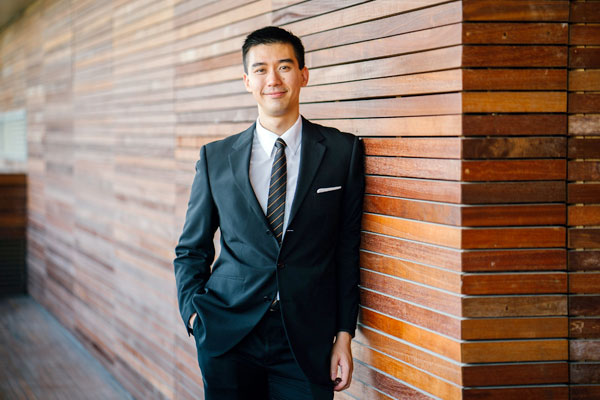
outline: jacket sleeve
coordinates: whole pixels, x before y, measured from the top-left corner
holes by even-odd
[[[362,140],[355,138],[352,151],[342,207],[342,214],[340,230],[336,251],[337,323],[337,332],[345,331],[354,336],[357,320],[359,304],[359,256],[361,236],[361,226],[364,190],[364,153]]]
[[[176,280],[177,293],[180,312],[189,335],[191,331],[187,324],[192,314],[196,311],[193,305],[192,299],[195,294],[203,292],[204,286],[210,275],[210,267],[214,259],[215,251],[213,240],[218,224],[218,215],[211,193],[206,155],[206,148],[203,146],[200,152],[200,157],[196,164],[196,171],[190,194],[184,227],[175,250],[174,269]]]

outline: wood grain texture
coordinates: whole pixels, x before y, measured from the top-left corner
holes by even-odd
[[[462,85],[464,90],[565,90],[567,86],[567,74],[565,70],[557,69],[502,69],[462,69]]]
[[[481,365],[472,365],[462,367],[463,377],[463,382],[465,386],[493,386],[516,385],[568,383],[568,365],[566,362],[558,363],[552,363],[511,364]]]
[[[462,322],[462,340],[477,340],[488,339],[492,340],[507,339],[523,339],[546,338],[563,338],[568,336],[568,318],[564,317],[550,317],[546,318],[523,318],[501,319],[468,319]]]
[[[462,357],[462,361],[468,363],[488,363],[503,362],[526,361],[546,361],[563,360],[567,359],[568,353],[568,341],[564,339],[545,340],[541,339],[540,340],[520,341],[469,342],[461,344]]]
[[[471,45],[463,47],[463,67],[565,67],[567,64],[567,46],[519,46],[509,45],[505,46],[493,45],[488,46]]]
[[[567,131],[567,116],[559,114],[498,114],[468,115],[463,115],[463,133],[467,136],[513,136],[534,135],[538,136],[547,135],[565,135]]]
[[[524,1],[514,0],[503,0],[499,1],[489,0],[463,0],[463,16],[465,20],[472,21],[484,20],[485,21],[568,21],[569,15],[569,1],[551,1],[528,0]]]
[[[569,25],[558,23],[474,23],[468,22],[463,25],[463,44],[568,44],[568,39]]]

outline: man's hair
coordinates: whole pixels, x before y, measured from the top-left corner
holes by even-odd
[[[244,70],[247,74],[248,70],[247,61],[247,54],[252,47],[263,44],[287,43],[292,45],[300,69],[303,69],[305,65],[304,54],[304,47],[300,39],[287,30],[273,26],[269,26],[257,30],[249,34],[246,38],[242,47]]]

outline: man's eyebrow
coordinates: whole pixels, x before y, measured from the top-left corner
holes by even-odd
[[[277,61],[280,63],[294,63],[294,60],[290,58],[285,58],[287,59],[281,59]],[[251,68],[255,68],[255,67],[267,65],[267,63],[265,62],[256,62],[251,65]]]

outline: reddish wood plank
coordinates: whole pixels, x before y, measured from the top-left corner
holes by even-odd
[[[566,1],[506,0],[463,0],[463,18],[467,21],[568,21],[569,15],[569,3]]]
[[[600,111],[600,94],[594,93],[569,93],[568,98],[568,113],[594,113]]]
[[[600,225],[600,205],[587,205],[583,206],[569,206],[568,211],[568,224],[572,226],[581,225]]]
[[[466,386],[493,386],[516,385],[552,384],[568,382],[568,365],[565,361],[560,363],[546,363],[491,365],[474,365],[462,367],[463,384]]]
[[[463,69],[463,90],[566,90],[567,86],[567,71],[559,69]]]
[[[570,273],[569,278],[569,293],[590,294],[598,294],[600,286],[600,272],[579,272],[575,273]]]
[[[563,158],[566,154],[566,139],[563,137],[526,137],[524,138],[471,138],[463,139],[462,144],[463,159],[525,158]]]
[[[548,135],[565,135],[567,131],[567,119],[566,115],[554,114],[522,114],[512,115],[494,114],[492,115],[463,115],[463,134],[467,136],[494,136],[498,135],[507,136],[537,135],[541,136]]]
[[[457,273],[404,260],[385,256],[370,252],[362,251],[360,257],[360,262],[362,268],[389,275],[410,281],[430,286],[457,293],[461,293],[461,278]]]
[[[403,117],[395,118],[376,118],[354,119],[341,120],[337,119],[328,119],[320,120],[322,124],[335,127],[342,131],[349,132],[361,136],[460,136],[462,129],[462,120],[460,115],[438,115],[434,116]]]
[[[362,229],[368,231],[396,237],[409,240],[422,242],[459,249],[461,245],[461,232],[459,228],[448,226],[428,223],[380,215],[370,214],[364,213],[362,221]]]
[[[568,183],[568,203],[596,203],[598,198],[600,198],[600,183]]]
[[[459,159],[461,156],[461,142],[459,138],[366,138],[364,141],[366,155],[395,156],[431,158],[444,158]]]
[[[468,295],[485,295],[508,294],[541,294],[566,293],[567,289],[567,273],[551,273],[547,272],[533,273],[528,272],[515,274],[506,273],[500,274],[468,274],[463,276],[462,293]]]
[[[469,206],[461,208],[462,226],[468,227],[485,226],[504,226],[527,225],[557,225],[565,223],[565,206],[561,204],[553,205],[515,205],[493,206]]]
[[[569,42],[570,45],[600,45],[600,26],[592,24],[587,25],[571,24],[569,32],[570,35]]]
[[[373,291],[361,289],[361,305],[368,308],[394,317],[405,321],[457,339],[461,339],[461,324],[459,319],[421,307],[417,305],[377,293]]]
[[[572,47],[571,49],[570,47],[569,65],[570,68],[600,68],[600,48],[586,48]]]
[[[566,175],[566,160],[517,160],[487,161],[463,161],[462,166],[462,180],[467,181],[504,181],[511,180],[516,181],[539,180],[564,180]]]
[[[425,180],[388,177],[367,176],[365,179],[366,183],[366,193],[394,196],[424,200],[458,203],[460,202],[460,183],[456,182]]]
[[[461,224],[460,219],[461,210],[459,206],[445,204],[416,201],[386,197],[366,195],[364,205],[364,211],[374,213],[382,214],[404,218],[414,219],[422,221],[441,223],[458,226]]]
[[[567,270],[566,249],[538,249],[516,250],[510,250],[467,251],[462,253],[462,268],[463,272],[506,271],[553,270]]]
[[[484,183],[471,183],[462,185],[462,197],[464,204],[477,204],[494,203],[498,204],[515,203],[552,202],[564,201],[566,188],[562,181],[551,182],[547,181],[528,181],[526,182],[506,182]]]
[[[390,317],[365,308],[361,308],[359,317],[359,321],[363,324],[369,327],[386,333],[394,337],[399,338],[418,347],[429,350],[455,361],[459,361],[461,356],[460,343],[441,335],[429,331],[414,325]]]
[[[366,174],[386,175],[401,177],[426,178],[433,179],[456,180],[460,180],[460,168],[461,162],[457,160],[437,159],[409,158],[373,157],[366,157],[365,164],[365,170]]]
[[[504,46],[494,45],[486,46],[471,45],[463,47],[463,67],[566,67],[567,63],[567,46]]]
[[[492,388],[488,389],[484,388],[478,389],[464,389],[462,400],[475,400],[484,398],[488,400],[521,400],[525,399],[530,400],[563,400],[568,398],[569,394],[569,388],[566,386],[543,386],[539,387],[527,387],[505,388]]]
[[[570,385],[569,390],[569,400],[594,400],[600,398],[600,385],[588,385],[590,386],[582,385]]]
[[[467,249],[500,248],[523,248],[534,247],[532,248],[564,247],[565,243],[565,228],[559,227],[551,227],[547,228],[487,228],[467,229],[462,231],[462,248]]]
[[[461,253],[457,250],[416,242],[369,233],[363,231],[361,244],[364,249],[430,265],[449,269],[459,271],[461,262]]]
[[[461,378],[459,365],[451,361],[422,350],[422,349],[409,343],[398,340],[382,334],[370,328],[360,325],[355,338],[355,342],[367,345],[392,356],[402,361],[454,383],[459,384]]]
[[[490,22],[484,23],[480,23],[466,22],[463,26],[463,44],[568,44],[568,24],[554,23],[494,23]]]

